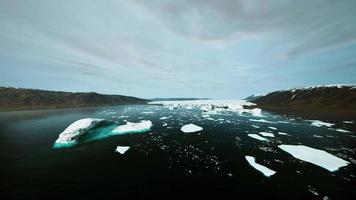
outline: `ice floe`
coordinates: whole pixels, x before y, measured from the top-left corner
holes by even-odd
[[[101,122],[105,121],[104,119],[92,118],[86,118],[75,121],[71,124],[61,133],[60,133],[58,138],[55,142],[55,143],[60,144],[69,144],[75,142],[80,136],[84,134],[88,131],[93,128]]]
[[[189,124],[185,125],[181,127],[181,131],[185,133],[190,133],[197,132],[203,130],[203,128],[194,124]]]
[[[264,175],[267,177],[269,177],[275,174],[277,172],[275,171],[270,169],[260,164],[256,163],[255,158],[251,156],[245,156],[246,159],[251,166],[262,173]]]
[[[269,140],[256,134],[248,134],[249,137],[262,141],[267,141]]]
[[[121,154],[126,154],[124,153],[130,149],[130,147],[128,146],[117,146],[117,149],[116,147],[115,152],[117,152]]]
[[[277,130],[277,128],[275,127],[267,127],[272,130]]]
[[[127,122],[125,125],[121,125],[117,127],[111,132],[119,134],[134,133],[143,132],[149,131],[152,126],[153,125],[151,121],[147,120],[145,120],[138,123]]]
[[[335,129],[336,131],[344,133],[350,133],[350,131],[342,129]]]
[[[321,150],[302,145],[279,145],[278,147],[283,150],[290,154],[294,157],[301,160],[311,163],[324,168],[332,172],[336,171],[337,170],[341,167],[343,167],[349,164],[349,162],[335,156],[323,150]]]
[[[265,132],[259,132],[260,135],[267,137],[274,137],[274,134],[273,133]]]
[[[289,135],[286,133],[282,132],[278,132],[279,135]]]
[[[327,127],[331,127],[335,125],[336,124],[324,122],[319,120],[308,120],[310,121],[312,126],[320,127],[324,126]]]
[[[276,123],[274,122],[263,119],[250,119],[248,120],[254,122],[267,123]]]

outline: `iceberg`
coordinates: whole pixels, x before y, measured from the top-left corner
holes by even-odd
[[[67,145],[74,144],[78,138],[96,126],[101,122],[105,121],[104,119],[92,118],[85,118],[76,121],[68,126],[62,133],[60,133],[58,138],[55,142],[55,144],[63,145]]]
[[[349,162],[335,156],[323,150],[321,150],[302,145],[279,145],[278,147],[283,150],[290,154],[294,157],[301,160],[311,163],[326,169],[332,172],[336,171],[337,170],[341,167],[343,167],[349,164]]]
[[[249,137],[262,141],[268,141],[268,139],[262,137],[256,134],[248,134]]]
[[[181,131],[185,133],[190,133],[197,132],[203,130],[203,128],[193,124],[188,124],[183,126],[182,125]]]
[[[277,172],[275,171],[270,169],[262,165],[255,162],[255,158],[251,156],[245,156],[245,158],[251,166],[262,173],[267,177],[269,177],[275,174]]]
[[[274,137],[274,134],[273,133],[263,132],[259,132],[260,135],[267,137]]]
[[[115,152],[117,152],[121,154],[123,154],[128,150],[129,150],[130,147],[128,146],[117,146],[117,149],[116,147]]]
[[[126,125],[121,125],[112,130],[113,133],[120,134],[134,133],[138,133],[145,132],[150,130],[152,126],[153,125],[151,121],[147,120],[145,120],[138,123],[127,122]]]
[[[308,120],[313,123],[310,124],[313,126],[319,127],[323,126],[330,127],[334,126],[335,124],[325,122],[318,120]]]

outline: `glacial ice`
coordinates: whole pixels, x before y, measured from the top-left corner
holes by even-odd
[[[105,119],[91,118],[85,118],[76,121],[68,126],[61,134],[60,132],[58,139],[54,142],[57,144],[66,144],[75,143],[77,139],[88,131],[93,128],[101,122],[105,121],[103,120]]]
[[[278,147],[283,150],[290,154],[294,157],[301,160],[311,163],[326,169],[332,172],[336,171],[337,170],[341,167],[345,166],[349,164],[349,162],[335,156],[331,154],[326,152],[327,151],[317,149],[302,145],[279,145]]]
[[[123,154],[128,150],[129,150],[130,147],[128,146],[117,146],[117,149],[116,147],[115,152],[117,152],[121,154]]]
[[[256,134],[248,134],[249,137],[262,141],[267,141],[269,140]]]
[[[323,126],[330,127],[334,126],[335,124],[325,122],[318,120],[308,120],[313,123],[310,124],[313,126],[319,127]]]
[[[255,158],[251,156],[245,156],[246,159],[251,166],[262,173],[267,177],[269,177],[275,174],[277,172],[275,171],[270,169],[262,165],[255,162]]]
[[[144,120],[138,123],[127,122],[126,125],[121,125],[117,127],[113,130],[111,131],[114,133],[120,134],[133,133],[137,133],[149,131],[152,126],[152,122],[148,120]]]
[[[185,125],[181,127],[181,131],[185,133],[190,133],[197,132],[203,130],[203,128],[194,124],[189,124]]]
[[[259,132],[260,135],[267,137],[274,137],[274,134],[273,133],[263,132]]]

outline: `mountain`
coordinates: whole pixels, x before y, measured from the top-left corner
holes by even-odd
[[[266,95],[257,98],[250,101],[256,103],[258,107],[268,110],[300,111],[312,111],[333,112],[356,113],[356,85],[323,85],[317,86],[302,87],[272,92]]]
[[[7,87],[0,87],[0,111],[13,110],[36,109],[64,108],[71,107],[103,106],[106,105],[133,104],[144,104],[148,102],[147,100],[134,97],[119,95],[109,95],[99,94],[94,92],[86,93],[78,93],[55,91],[51,91],[32,89],[26,89]]]
[[[245,98],[244,100],[251,101],[253,101],[265,95],[259,95],[253,94],[255,95],[251,95]]]

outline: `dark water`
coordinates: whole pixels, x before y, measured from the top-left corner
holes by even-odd
[[[183,197],[210,198],[258,199],[262,198],[287,199],[322,199],[327,197],[331,199],[356,199],[356,128],[355,123],[349,124],[334,120],[335,125],[332,129],[311,126],[310,122],[297,118],[288,118],[266,113],[263,119],[275,122],[280,121],[289,122],[272,124],[248,121],[253,116],[230,113],[211,115],[214,120],[203,118],[199,109],[188,110],[184,109],[170,110],[160,106],[121,106],[55,110],[25,111],[0,113],[0,199],[118,199],[124,197],[132,199],[152,197],[169,199]],[[144,133],[92,138],[82,139],[75,147],[55,149],[53,143],[64,129],[74,121],[85,117],[94,117],[105,118],[117,124],[124,124],[124,120],[135,122],[145,119],[154,122],[151,131]],[[278,144],[301,144],[325,150],[334,155],[349,161],[351,164],[332,173],[318,166],[298,160],[278,148]],[[254,156],[257,162],[278,172],[269,179],[250,166],[245,159],[246,155]],[[271,138],[269,142],[264,142],[248,137],[247,134],[266,130],[275,134],[275,138]],[[193,123],[204,128],[203,132],[186,134],[180,131],[181,125]],[[117,145],[130,146],[130,150],[123,155],[113,152]],[[351,133],[336,132],[333,128],[341,128],[351,131]],[[278,135],[278,131],[288,133],[288,136]],[[275,127],[279,130],[270,130],[269,126]],[[94,135],[103,130],[99,127]],[[170,118],[165,120],[159,119],[164,116]],[[259,128],[251,127],[256,124]]]

